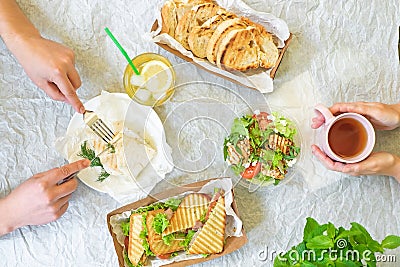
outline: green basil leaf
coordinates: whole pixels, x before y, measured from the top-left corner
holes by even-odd
[[[339,233],[335,239],[335,242],[340,239],[344,239],[357,235],[362,235],[362,232],[357,230],[343,230],[339,229]]]
[[[307,242],[311,239],[316,236],[322,235],[325,230],[326,230],[327,226],[326,224],[324,225],[320,225],[315,219],[308,217],[307,220],[307,222],[304,229],[303,239]]]
[[[373,252],[378,252],[382,253],[384,252],[383,248],[380,243],[374,240],[370,240],[372,241],[368,241],[367,245],[369,249]]]
[[[372,238],[366,229],[361,225],[355,222],[352,222],[351,224],[352,226],[350,230],[351,231],[357,231],[361,232],[361,234],[355,235],[353,235],[356,242],[364,244],[367,244],[368,242],[373,240]]]
[[[394,249],[400,246],[400,236],[392,235],[388,235],[382,242],[382,247],[388,249]]]
[[[313,264],[313,263],[307,261],[303,261],[305,262],[302,262],[300,266],[303,267],[316,267],[318,266]]]
[[[366,262],[368,267],[376,267],[376,261],[377,263],[376,259],[375,254],[371,254],[369,257],[369,259],[365,259],[364,257],[364,259]]]
[[[229,141],[229,139],[227,138],[225,138],[223,146],[223,150],[224,162],[227,158],[228,154],[228,148],[227,144]]]
[[[337,260],[335,263],[335,267],[359,267],[363,265],[356,264],[356,263],[352,261],[346,260],[342,259],[344,260]]]
[[[301,243],[294,247],[294,248],[298,253],[298,255],[302,255],[303,253],[307,248],[305,242],[303,242]]]
[[[280,259],[278,258],[280,257],[275,257],[273,265],[275,267],[289,267],[291,266],[288,261],[284,261]]]
[[[336,234],[336,230],[335,226],[331,223],[329,222],[327,225],[327,233],[328,237],[332,238],[333,240]]]
[[[333,240],[329,237],[328,236],[320,235],[321,236],[316,236],[309,240],[306,244],[307,248],[312,249],[324,249],[333,248],[334,246]]]

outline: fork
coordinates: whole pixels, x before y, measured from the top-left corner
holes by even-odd
[[[92,111],[86,110],[83,115],[83,119],[86,125],[90,127],[96,135],[97,135],[108,144],[110,144],[114,138],[116,136],[115,135],[111,129],[98,117],[96,113]]]
[[[86,110],[83,115],[83,119],[86,125],[98,136],[105,142],[107,143],[107,144],[106,148],[97,155],[95,159],[97,158],[113,146],[121,137],[115,138],[116,136],[110,128],[99,118],[95,112],[88,110]],[[57,182],[57,185],[60,185],[70,180],[75,177],[79,172],[80,171],[73,173],[68,176]]]

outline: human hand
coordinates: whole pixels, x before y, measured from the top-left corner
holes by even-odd
[[[7,214],[6,218],[0,222],[1,227],[3,224],[3,229],[0,227],[0,235],[10,232],[20,227],[28,225],[39,225],[51,222],[59,218],[67,209],[69,200],[72,192],[76,190],[78,183],[76,179],[72,179],[62,184],[56,185],[59,181],[71,174],[90,166],[90,161],[85,159],[70,164],[41,173],[35,175],[21,184],[5,198],[0,201],[0,212]]]
[[[374,127],[379,130],[391,130],[397,128],[400,124],[400,104],[384,104],[376,102],[353,102],[351,103],[337,103],[329,108],[332,114],[338,114],[342,113],[351,112],[361,114],[368,118]],[[312,119],[312,123],[311,127],[315,129],[319,128],[325,121],[323,116],[319,113]]]
[[[386,175],[395,177],[400,183],[400,158],[392,154],[385,152],[377,152],[373,153],[363,161],[356,163],[348,164],[334,161],[330,158],[316,145],[312,145],[312,152],[322,163],[326,168],[331,170],[348,174],[353,176],[364,175]]]
[[[82,113],[86,110],[76,94],[76,90],[80,87],[81,83],[80,77],[74,65],[75,63],[74,52],[70,49],[56,42],[43,38],[39,35],[27,36],[15,36],[11,35],[11,37],[4,37],[7,46],[17,59],[22,66],[29,77],[37,86],[45,91],[52,99],[69,103],[78,113]]]

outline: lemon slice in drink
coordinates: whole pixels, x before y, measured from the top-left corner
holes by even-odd
[[[146,82],[147,83],[143,86],[150,91],[154,93],[159,93],[167,91],[172,85],[173,79],[173,75],[169,66],[162,62],[157,60],[152,60],[146,63],[145,63],[141,71],[141,74]]]

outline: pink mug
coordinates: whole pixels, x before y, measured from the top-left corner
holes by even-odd
[[[360,114],[354,113],[343,113],[337,116],[333,115],[328,108],[320,104],[315,107],[315,110],[323,115],[325,122],[321,127],[318,136],[320,148],[333,160],[348,163],[354,163],[362,161],[370,155],[374,147],[375,141],[375,131],[370,121]]]

